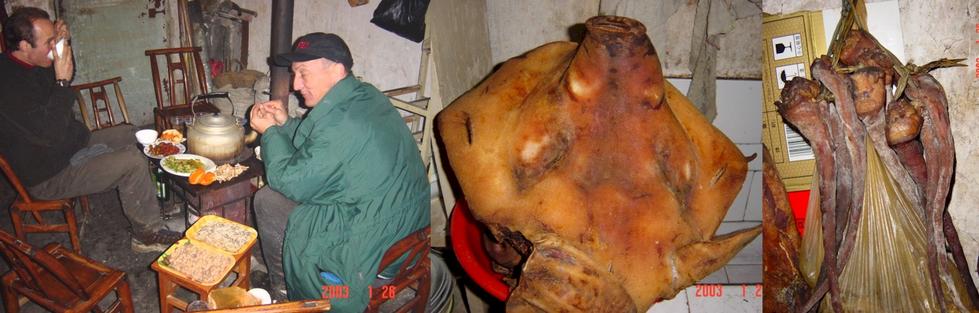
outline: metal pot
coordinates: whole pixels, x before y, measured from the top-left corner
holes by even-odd
[[[219,164],[232,162],[241,151],[244,145],[244,129],[238,120],[233,116],[225,114],[203,114],[195,117],[193,122],[187,126],[187,130],[188,148],[191,153],[203,156],[208,158]]]

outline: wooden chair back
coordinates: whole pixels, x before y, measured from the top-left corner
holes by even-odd
[[[33,200],[4,156],[0,154],[0,168],[11,185],[16,190],[18,197],[11,205],[11,222],[14,227],[17,238],[26,240],[26,233],[47,232],[67,232],[75,253],[81,253],[81,248],[74,208],[74,199],[46,200]],[[65,219],[65,224],[50,223],[43,218],[41,213],[45,211],[62,211]],[[81,204],[83,211],[87,216],[89,210],[88,197],[82,196],[77,198]],[[28,211],[35,221],[32,225],[25,223],[21,215]]]
[[[25,297],[50,312],[112,312],[133,313],[134,309],[131,292],[124,272],[110,268],[96,261],[75,253],[56,243],[50,243],[40,250],[6,232],[0,230],[0,252],[10,265],[11,270],[2,276],[2,288],[0,288],[6,312],[20,312],[21,298]],[[108,295],[114,292],[117,296],[108,305],[105,311],[100,306]]]
[[[32,290],[50,298],[65,298],[65,295],[84,301],[91,298],[77,278],[60,262],[57,257],[42,249],[37,249],[4,231],[0,231],[0,251],[7,260],[12,271],[15,272],[20,282]],[[44,279],[51,275],[55,279]]]
[[[0,154],[0,169],[11,185],[16,191],[20,200],[30,205],[33,202],[25,188],[21,182],[4,156]]]
[[[130,124],[126,102],[120,87],[121,77],[115,77],[109,79],[78,85],[72,86],[78,100],[78,104],[83,120],[90,130],[97,130],[113,126],[124,123]],[[115,102],[122,117],[122,121],[116,122],[116,115],[113,111],[109,95],[105,88],[111,84],[115,95]],[[87,108],[91,108],[93,122],[89,122],[89,114]],[[89,101],[86,101],[86,93],[88,96]]]
[[[200,55],[201,47],[182,47],[173,48],[146,50],[145,54],[150,58],[151,69],[157,106],[154,110],[154,118],[156,129],[160,131],[171,128],[179,127],[181,117],[187,120],[196,113],[216,113],[221,112],[217,107],[205,100],[194,101],[196,96],[207,94],[208,90],[205,71]],[[190,107],[193,101],[194,106]]]
[[[207,93],[206,75],[200,54],[201,47],[180,47],[162,49],[146,50],[145,55],[149,57],[152,72],[157,108],[162,109],[174,106],[188,105],[194,95]]]
[[[417,313],[425,312],[430,290],[430,260],[428,254],[430,247],[430,238],[431,226],[426,227],[410,234],[397,242],[385,252],[379,267],[379,271],[387,268],[394,262],[404,255],[408,255],[407,259],[400,265],[396,275],[386,288],[391,288],[399,293],[409,287],[415,290],[415,297],[405,303],[394,312],[402,312],[413,311]],[[366,312],[377,312],[382,304],[396,298],[394,295],[372,295]],[[381,293],[385,292],[382,287]]]

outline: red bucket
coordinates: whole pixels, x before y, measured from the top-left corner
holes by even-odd
[[[506,301],[510,292],[509,287],[503,281],[503,275],[493,271],[490,259],[483,246],[482,239],[485,233],[481,224],[472,216],[464,202],[460,200],[455,205],[450,221],[450,228],[451,244],[456,256],[466,273],[481,287],[494,297],[502,301]]]

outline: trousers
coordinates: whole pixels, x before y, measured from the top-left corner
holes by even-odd
[[[253,203],[256,217],[256,224],[261,246],[262,254],[265,260],[271,287],[270,293],[275,293],[286,289],[283,266],[283,256],[282,252],[286,226],[290,214],[298,204],[280,193],[266,186],[256,192]]]
[[[113,190],[117,190],[123,213],[129,221],[134,232],[153,232],[163,227],[159,203],[156,197],[156,187],[152,180],[147,159],[137,148],[135,141],[135,127],[123,124],[92,132],[88,145],[81,151],[98,151],[85,156],[81,161],[74,161],[67,167],[51,178],[39,184],[26,188],[32,196],[41,199],[59,199],[75,197]],[[98,145],[97,149],[89,149]]]

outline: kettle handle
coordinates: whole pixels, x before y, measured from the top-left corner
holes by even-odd
[[[232,117],[235,113],[235,107],[232,100],[230,99],[229,92],[212,92],[193,96],[190,102],[191,118],[191,125],[195,122],[196,117],[196,113],[194,111],[194,105],[197,100],[205,99],[218,98],[222,97],[228,99],[228,101],[232,103]]]

